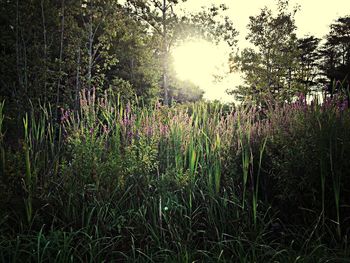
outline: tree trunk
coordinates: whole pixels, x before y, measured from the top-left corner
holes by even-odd
[[[93,33],[92,16],[92,11],[90,10],[89,26],[88,51],[88,77],[87,75],[88,81],[88,90],[91,91],[92,73],[93,54]]]
[[[164,99],[164,103],[165,105],[169,105],[168,90],[168,80],[167,63],[168,63],[167,59],[168,55],[167,40],[167,36],[166,17],[167,8],[166,4],[166,0],[163,0],[162,16],[163,36],[163,44],[162,42],[163,48],[163,62],[162,60],[163,65],[163,69],[162,76],[163,74],[162,82],[163,80]]]
[[[77,112],[80,108],[80,67],[81,55],[80,44],[78,48],[77,65],[76,79],[75,96],[75,109]]]
[[[62,68],[63,50],[64,33],[65,19],[65,4],[64,0],[62,0],[61,3],[61,10],[62,14],[61,23],[61,31],[60,44],[59,63],[59,73],[57,86],[56,95],[56,119],[58,115],[58,106],[60,102],[60,94],[61,86]]]

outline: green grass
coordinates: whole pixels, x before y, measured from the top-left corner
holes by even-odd
[[[347,242],[349,227],[347,201],[349,197],[350,169],[347,157],[350,153],[350,109],[339,109],[337,98],[327,104],[307,105],[298,101],[287,105],[271,105],[265,112],[250,106],[228,109],[217,103],[199,103],[169,108],[161,106],[147,107],[112,99],[107,93],[99,97],[84,91],[81,95],[79,112],[63,110],[60,125],[53,122],[50,105],[34,109],[23,116],[23,132],[17,140],[19,145],[14,145],[10,134],[5,134],[4,104],[0,104],[0,129],[2,156],[2,190],[0,233],[0,260],[4,262],[219,262],[350,262]]]

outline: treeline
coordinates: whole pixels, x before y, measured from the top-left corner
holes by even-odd
[[[258,15],[250,17],[248,28],[249,32],[246,37],[255,48],[245,48],[239,53],[231,57],[231,70],[240,70],[244,76],[245,84],[230,92],[240,99],[247,99],[255,101],[259,104],[264,102],[269,97],[283,102],[292,100],[298,94],[308,95],[318,93],[332,97],[336,93],[342,93],[348,97],[350,77],[350,16],[338,17],[330,26],[329,32],[322,40],[312,35],[301,38],[297,38],[296,31],[295,16],[301,7],[297,6],[290,10],[288,1],[279,1],[277,7],[277,16],[267,7],[263,8]]]
[[[110,88],[124,99],[134,99],[136,95],[146,104],[159,99],[182,101],[193,101],[201,98],[204,92],[191,83],[185,83],[176,79],[169,55],[173,46],[183,39],[199,36],[213,40],[224,39],[233,44],[237,32],[227,17],[218,18],[226,7],[222,5],[217,7],[213,6],[194,14],[179,13],[177,5],[184,1],[170,0],[165,1],[155,0],[140,1],[130,0],[121,3],[116,0],[33,0],[29,1],[11,0],[1,0],[0,73],[1,88],[0,99],[6,99],[8,103],[17,107],[27,107],[30,101],[34,104],[38,102],[45,103],[49,102],[58,108],[67,106],[77,108],[79,104],[79,92],[84,88],[90,90],[94,88],[99,92]]]
[[[98,93],[110,88],[124,100],[133,100],[137,96],[145,105],[161,100],[167,105],[173,101],[195,101],[202,98],[203,90],[191,83],[178,80],[173,67],[170,54],[173,47],[190,38],[201,37],[215,42],[226,41],[235,50],[237,32],[232,21],[223,15],[227,9],[225,5],[213,6],[195,13],[186,13],[179,8],[184,0],[130,0],[119,2],[115,0],[33,0],[29,1],[11,0],[0,0],[0,77],[0,100],[6,100],[8,105],[18,112],[24,112],[32,104],[51,103],[58,114],[61,107],[79,108],[79,92],[83,89],[96,89]],[[340,17],[331,24],[329,32],[323,40],[311,35],[301,38],[296,36],[295,14],[299,11],[299,6],[290,10],[288,0],[278,0],[276,16],[269,8],[264,7],[258,15],[250,17],[248,39],[255,48],[246,48],[239,52],[233,52],[230,60],[232,71],[238,70],[243,73],[245,83],[229,92],[241,100],[256,101],[258,104],[272,98],[283,102],[290,101],[298,94],[307,94],[320,92],[332,96],[340,91],[346,94],[349,88],[350,56],[350,16]]]

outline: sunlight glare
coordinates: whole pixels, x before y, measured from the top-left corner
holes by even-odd
[[[217,46],[207,41],[203,40],[194,41],[188,42],[178,47],[173,51],[174,65],[177,76],[182,80],[188,80],[201,87],[205,86],[213,82],[213,75],[218,73],[223,63],[223,57],[222,50]]]

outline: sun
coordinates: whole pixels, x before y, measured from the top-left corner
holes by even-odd
[[[178,78],[182,80],[187,80],[203,88],[213,82],[213,77],[218,71],[223,62],[223,58],[222,51],[219,47],[210,42],[203,40],[197,40],[195,41],[187,42],[173,50],[172,54],[174,62],[174,68]]]

